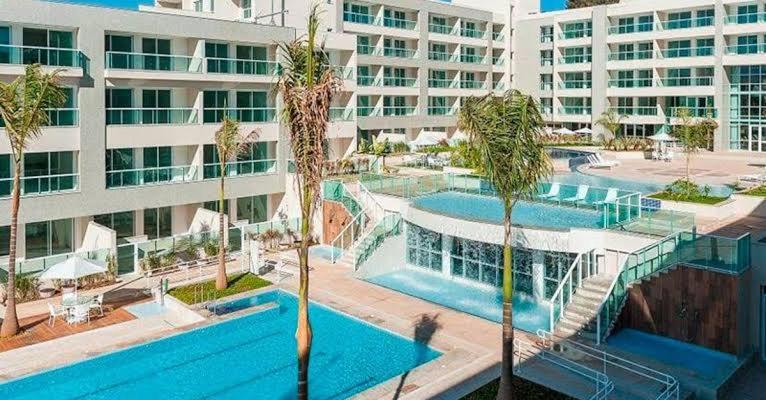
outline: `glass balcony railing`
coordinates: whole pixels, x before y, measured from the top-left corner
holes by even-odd
[[[699,118],[717,118],[717,110],[713,107],[670,107],[668,116],[673,117],[680,117],[683,111],[681,110],[686,110],[689,116]]]
[[[358,44],[357,46],[357,50],[358,54],[363,55],[371,55],[375,53],[376,51],[376,47],[374,46]]]
[[[460,36],[471,38],[485,38],[486,36],[486,31],[482,30],[475,29],[461,28],[460,31]]]
[[[658,116],[658,110],[657,106],[617,106],[615,107],[609,107],[609,110],[614,112],[619,115],[632,116]]]
[[[374,76],[358,76],[357,79],[357,85],[362,86],[381,86],[381,80]]]
[[[383,86],[392,87],[413,87],[411,88],[417,87],[417,78],[403,77],[387,77],[383,76]]]
[[[273,61],[259,60],[246,60],[222,58],[206,58],[207,72],[217,74],[257,75],[264,76],[269,76],[276,75],[279,69],[278,63]]]
[[[591,107],[587,106],[564,106],[559,108],[558,113],[564,115],[591,115]]]
[[[559,64],[578,64],[589,63],[593,60],[591,55],[567,55],[559,58]]]
[[[495,82],[493,86],[494,90],[501,91],[502,91],[506,89],[506,85],[505,82]]]
[[[370,14],[358,13],[350,11],[344,11],[343,18],[345,22],[349,22],[362,24],[375,25],[381,26],[401,29],[414,30],[418,21],[397,18],[393,17],[378,17]]]
[[[553,108],[550,106],[541,106],[541,113],[544,115],[549,115],[553,114]]]
[[[454,34],[452,26],[438,24],[430,23],[429,26],[429,32],[434,33],[445,34],[449,35]]]
[[[740,55],[757,54],[761,54],[766,53],[766,44],[743,44],[739,45],[730,45],[725,48],[725,53],[728,55]]]
[[[683,87],[706,86],[713,86],[713,77],[674,77],[672,78],[662,78],[658,80],[659,86],[670,87]]]
[[[383,106],[383,116],[413,116],[417,114],[417,109],[413,106]]]
[[[412,49],[393,47],[383,47],[377,51],[375,55],[381,55],[386,57],[407,58],[411,59],[416,57],[416,50]]]
[[[332,69],[335,75],[336,76],[344,80],[353,80],[354,78],[354,69],[353,67],[341,66],[332,66]]]
[[[461,54],[460,57],[460,62],[464,63],[481,64],[487,63],[486,62],[486,57],[480,55],[466,54]]]
[[[460,81],[460,88],[465,89],[486,89],[487,85],[485,81],[469,80],[464,80]]]
[[[589,80],[571,80],[567,81],[563,81],[558,84],[559,89],[586,89],[591,88],[592,82]]]
[[[276,122],[276,109],[268,107],[262,107],[258,108],[207,108],[203,109],[203,123],[220,123],[225,115],[240,122],[247,123],[267,123]]]
[[[20,179],[21,183],[20,187],[22,196],[29,196],[51,194],[74,191],[78,189],[79,174],[74,173],[63,174],[36,176],[22,176]],[[13,188],[13,178],[2,178],[0,181],[0,198],[5,198],[10,196]]]
[[[559,39],[572,39],[588,37],[592,37],[592,29],[577,29],[575,30],[570,30],[564,31],[559,35]]]
[[[683,58],[688,57],[709,56],[713,55],[713,46],[703,46],[701,47],[675,48],[671,49],[664,49],[659,51],[658,54],[661,58]]]
[[[608,60],[613,61],[643,60],[644,59],[652,59],[654,54],[654,50],[640,50],[639,51],[635,51],[613,52],[608,54]]]
[[[227,163],[225,169],[225,173],[227,177],[260,175],[263,174],[272,174],[277,172],[277,159],[261,159],[259,160],[248,160],[232,162]],[[207,179],[220,178],[220,164],[216,163],[203,164],[203,179]]]
[[[545,67],[548,66],[552,66],[553,64],[553,58],[541,58],[541,66]]]
[[[357,116],[360,117],[367,117],[380,116],[381,114],[380,108],[372,106],[357,106]]]
[[[495,41],[503,41],[504,39],[504,34],[501,32],[492,32],[492,39]]]
[[[106,171],[106,188],[113,188],[154,185],[191,182],[199,180],[197,173],[198,170],[196,166],[170,166],[166,167],[152,167],[133,169]]]
[[[615,79],[610,79],[608,82],[608,87],[613,88],[631,88],[652,87],[653,82],[652,78],[627,78],[621,79],[617,78]]]
[[[445,52],[431,51],[429,53],[429,58],[430,60],[441,61],[455,61],[455,58],[453,54]]]
[[[454,115],[455,113],[453,108],[452,107],[442,106],[429,106],[428,109],[428,115],[435,116],[447,116]]]
[[[448,79],[429,79],[429,87],[432,88],[453,88],[457,87],[457,85],[456,81]]]
[[[554,86],[552,82],[541,82],[540,85],[540,90],[543,91],[552,91]]]
[[[19,65],[40,64],[46,66],[69,67],[81,68],[87,71],[88,60],[80,50],[76,49],[24,46],[4,44],[0,46],[0,64],[14,64]]]
[[[679,19],[664,21],[660,22],[660,27],[664,30],[689,29],[688,28],[706,27],[714,25],[714,16],[707,16],[705,17],[689,18],[683,19]]]
[[[654,30],[654,22],[644,22],[642,23],[620,25],[609,27],[608,32],[609,35],[628,34],[632,33],[651,32]]]
[[[329,116],[331,121],[353,121],[355,112],[353,107],[330,107],[329,112]]]
[[[549,34],[542,34],[540,37],[540,42],[543,43],[552,43],[553,41],[553,34],[551,33]]]
[[[382,17],[382,26],[387,27],[402,29],[410,30],[414,30],[417,24],[417,21],[405,19],[396,18],[392,17]]]
[[[106,54],[105,65],[107,69],[137,70],[154,71],[202,73],[203,59],[186,56],[119,52],[108,51]]]
[[[197,109],[193,108],[111,108],[106,110],[106,125],[163,125],[186,124],[194,124],[198,123],[198,114]]]
[[[79,125],[79,109],[75,108],[62,108],[58,109],[47,109],[49,120],[45,126],[52,127],[71,127]],[[4,128],[5,124],[4,120],[0,117],[0,128]]]
[[[376,17],[370,14],[359,13],[348,11],[344,11],[343,15],[343,19],[345,22],[349,22],[363,24],[373,24]]]
[[[761,23],[766,22],[766,13],[748,13],[744,14],[726,16],[724,20],[725,24],[746,24]]]
[[[497,66],[501,66],[504,65],[505,61],[505,59],[504,57],[496,56],[494,57],[492,57],[492,59],[493,65]]]

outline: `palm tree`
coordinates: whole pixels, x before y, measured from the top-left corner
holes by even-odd
[[[612,109],[610,109],[602,113],[600,117],[596,122],[596,124],[600,125],[612,134],[614,138],[618,137],[620,132],[622,120],[624,119],[624,116],[619,114]]]
[[[31,140],[35,139],[43,133],[41,127],[49,123],[50,119],[48,109],[61,108],[66,100],[66,95],[59,85],[58,70],[45,74],[39,65],[31,65],[26,67],[25,74],[10,83],[0,83],[0,113],[4,122],[12,153],[14,169],[11,209],[10,239],[7,284],[7,307],[0,331],[0,337],[8,337],[18,334],[19,326],[16,310],[16,300],[15,273],[17,229],[20,204],[21,167],[24,151]]]
[[[225,263],[225,230],[227,227],[224,222],[225,186],[225,178],[227,174],[226,168],[229,161],[235,160],[237,156],[241,154],[248,149],[255,139],[256,133],[252,132],[244,135],[240,133],[240,129],[239,122],[225,115],[223,119],[221,127],[215,133],[214,141],[217,152],[220,171],[219,202],[218,210],[219,216],[219,232],[218,267],[216,279],[216,289],[221,290],[226,288],[228,284]]]
[[[718,126],[716,122],[710,118],[699,120],[694,120],[688,108],[682,108],[677,111],[677,116],[680,120],[680,125],[676,125],[672,131],[672,135],[677,138],[683,147],[686,161],[685,166],[685,181],[691,183],[690,171],[691,161],[692,156],[702,149],[707,147],[714,131]]]
[[[472,145],[478,149],[484,171],[502,200],[504,208],[503,276],[502,281],[503,303],[502,362],[500,387],[496,398],[503,400],[512,399],[513,361],[513,336],[512,313],[513,284],[512,279],[512,211],[517,201],[528,197],[537,190],[538,185],[552,172],[551,162],[541,139],[544,123],[537,104],[534,99],[518,91],[510,91],[501,97],[486,96],[479,98],[469,98],[461,109],[458,118],[458,127],[468,134]]]
[[[298,312],[296,333],[298,366],[298,380],[297,395],[298,399],[308,399],[308,374],[312,335],[308,311],[309,272],[308,259],[308,249],[312,234],[312,220],[320,199],[320,186],[323,178],[324,146],[329,118],[329,110],[332,98],[341,89],[341,80],[334,75],[323,47],[317,45],[317,35],[319,24],[319,3],[315,3],[311,8],[308,18],[306,35],[293,41],[279,45],[283,54],[282,71],[277,86],[283,101],[282,120],[289,129],[288,135],[294,160],[296,173],[296,185],[301,211],[300,244],[298,248],[299,266]]]

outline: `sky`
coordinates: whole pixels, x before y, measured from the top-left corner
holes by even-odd
[[[153,4],[154,0],[57,0],[61,1],[73,3],[97,5],[103,5],[111,7],[115,7],[131,9],[137,9],[139,4]],[[548,11],[561,9],[565,8],[565,4],[566,0],[540,0],[542,4],[541,6],[543,11]]]

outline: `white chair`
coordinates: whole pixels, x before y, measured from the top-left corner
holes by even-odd
[[[620,164],[618,161],[605,160],[599,153],[594,155],[590,156],[589,155],[588,160],[592,168],[611,168]]]
[[[665,156],[665,160],[666,162],[670,162],[673,160],[674,156],[674,152],[672,151],[668,151]]]
[[[102,293],[98,295],[97,295],[90,304],[89,307],[90,310],[96,310],[96,308],[99,312],[98,316],[102,316],[104,315],[103,308],[103,302],[104,294]]]
[[[62,296],[62,303],[66,303],[69,302],[73,303],[76,301],[77,295],[73,292],[69,292],[67,293],[63,293]]]
[[[554,182],[551,186],[548,192],[548,193],[543,194],[539,194],[538,197],[539,199],[548,200],[553,199],[559,196],[560,190],[560,183]]]
[[[49,326],[53,327],[55,324],[55,319],[59,317],[63,317],[66,319],[67,314],[68,314],[66,309],[62,308],[58,308],[58,309],[53,305],[51,303],[47,303],[50,315],[49,316]]]
[[[609,188],[605,197],[603,200],[597,201],[592,204],[597,205],[611,204],[616,202],[618,194],[618,189],[614,188]]]
[[[72,324],[84,322],[90,323],[90,304],[82,304],[72,307],[68,319],[68,323]]]
[[[659,152],[657,151],[652,151],[651,156],[652,160],[654,161],[659,160],[660,156]]]
[[[589,185],[578,185],[577,194],[574,196],[563,199],[562,202],[567,203],[577,204],[581,202],[585,201],[589,190]]]

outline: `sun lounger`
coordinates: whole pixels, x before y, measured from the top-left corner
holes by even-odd
[[[592,204],[597,205],[612,204],[616,202],[618,194],[618,189],[614,188],[609,188],[605,197],[603,200],[597,201]]]
[[[567,203],[577,204],[585,201],[589,190],[589,185],[578,185],[577,192],[576,194],[577,195],[562,199],[562,202]]]
[[[548,200],[552,200],[558,197],[560,192],[560,184],[555,182],[551,184],[551,186],[548,192],[548,193],[543,194],[539,194],[538,197],[539,199]]]
[[[592,168],[610,168],[621,164],[617,161],[605,160],[600,154],[596,154],[588,157],[588,160]]]

